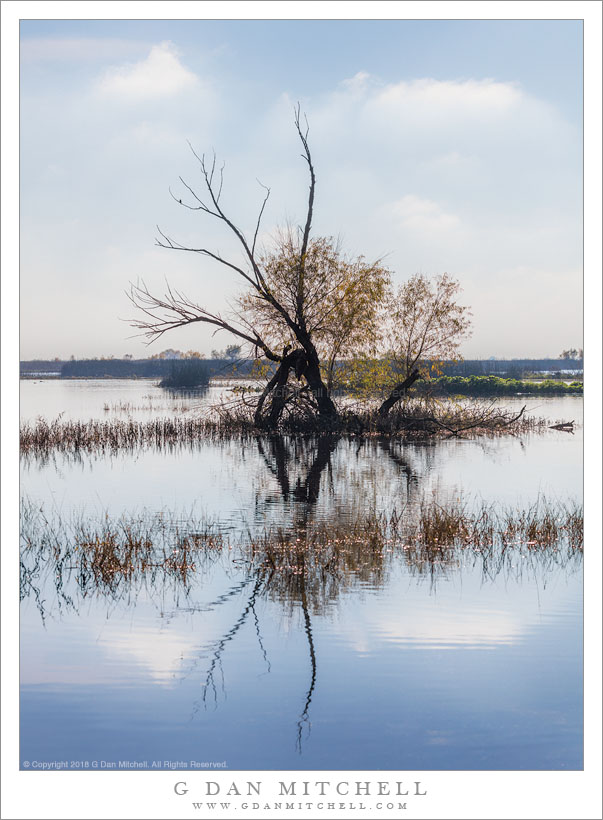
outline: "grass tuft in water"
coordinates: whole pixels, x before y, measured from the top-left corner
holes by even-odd
[[[33,596],[41,607],[44,586],[51,579],[60,605],[72,605],[93,594],[115,600],[145,591],[163,598],[167,589],[188,595],[193,584],[199,582],[198,572],[215,560],[225,560],[230,568],[246,569],[270,596],[296,603],[304,595],[313,610],[323,609],[346,590],[356,586],[381,587],[394,562],[402,563],[412,575],[434,577],[461,567],[465,561],[480,562],[484,577],[492,578],[503,572],[519,573],[536,561],[542,569],[569,565],[581,555],[583,544],[583,513],[579,504],[554,504],[542,498],[526,509],[507,509],[499,512],[485,504],[473,506],[461,502],[442,504],[435,499],[426,499],[417,507],[394,510],[387,514],[366,514],[353,521],[326,521],[290,528],[279,528],[233,537],[203,518],[145,511],[135,516],[64,517],[56,513],[49,517],[29,500],[21,503],[21,597]]]
[[[149,447],[164,449],[189,445],[204,440],[248,439],[259,437],[260,431],[254,426],[252,413],[245,406],[212,412],[202,417],[169,417],[143,421],[114,419],[103,421],[71,421],[60,418],[50,421],[40,417],[33,423],[22,423],[20,430],[20,451],[24,456],[45,457],[54,452],[71,454],[111,452]],[[342,414],[334,429],[317,431],[347,437],[399,437],[410,439],[450,436],[515,434],[545,430],[551,423],[545,419],[521,416],[493,407],[463,407],[452,402],[444,403],[437,411],[419,402],[390,414],[386,419],[380,419],[373,410]],[[316,419],[306,420],[296,417],[285,417],[280,431],[305,437],[317,435]]]

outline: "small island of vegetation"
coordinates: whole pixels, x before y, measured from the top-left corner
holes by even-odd
[[[151,292],[144,282],[131,285],[129,296],[138,313],[131,323],[151,341],[174,329],[200,323],[231,334],[254,363],[253,376],[263,379],[263,389],[255,395],[249,390],[238,406],[223,412],[221,419],[226,428],[313,433],[328,432],[456,432],[513,425],[523,416],[462,405],[451,407],[444,397],[451,395],[476,396],[577,393],[581,386],[547,382],[526,387],[526,383],[492,377],[461,379],[443,376],[442,364],[459,360],[460,345],[471,334],[471,311],[459,302],[461,284],[447,273],[430,278],[418,273],[396,288],[390,271],[379,261],[348,257],[333,238],[311,236],[317,179],[308,141],[309,128],[302,121],[298,105],[294,122],[309,176],[309,191],[305,222],[296,230],[290,225],[278,232],[269,247],[259,247],[260,226],[271,192],[266,186],[251,239],[231,219],[223,202],[224,173],[215,160],[192,151],[200,169],[203,193],[182,179],[182,193],[171,195],[180,207],[212,217],[233,235],[241,248],[244,262],[227,259],[202,243],[197,246],[186,245],[159,229],[158,247],[195,254],[222,265],[244,285],[229,313],[211,311],[170,286],[164,295]]]
[[[209,370],[206,363],[200,359],[193,358],[181,361],[171,361],[168,374],[160,381],[159,386],[174,389],[189,389],[207,385],[209,382]]]

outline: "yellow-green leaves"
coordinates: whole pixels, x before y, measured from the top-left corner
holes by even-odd
[[[422,274],[416,274],[389,295],[385,329],[386,347],[393,361],[407,374],[426,360],[430,361],[430,375],[440,375],[443,361],[460,359],[459,353],[460,343],[471,334],[470,308],[458,304],[456,300],[461,291],[459,282],[445,273],[430,279]]]

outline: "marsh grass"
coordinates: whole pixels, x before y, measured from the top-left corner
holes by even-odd
[[[149,396],[145,404],[136,404],[132,402],[121,401],[106,403],[102,406],[105,413],[113,412],[114,413],[125,413],[130,414],[134,412],[155,412],[164,408],[164,404],[155,400]],[[170,409],[173,413],[187,413],[191,411],[192,405],[185,402],[177,403],[176,401]]]
[[[313,611],[321,611],[348,589],[359,586],[381,587],[394,562],[402,563],[412,575],[435,578],[461,567],[464,561],[479,562],[484,578],[494,578],[504,571],[516,576],[529,566],[546,570],[580,561],[583,545],[582,508],[577,504],[555,504],[542,498],[526,509],[507,509],[497,512],[490,504],[442,503],[431,497],[416,507],[360,516],[354,521],[325,521],[297,527],[269,529],[243,537],[224,534],[217,525],[202,518],[144,511],[135,516],[64,517],[56,513],[47,517],[43,509],[26,500],[21,504],[21,598],[34,597],[42,612],[45,585],[50,580],[55,588],[59,605],[76,606],[76,597],[82,600],[94,594],[117,601],[126,595],[131,600],[142,591],[159,594],[162,601],[168,588],[176,596],[189,593],[199,571],[218,559],[254,577],[268,596],[294,604],[303,598]]]
[[[225,438],[230,436],[231,429],[215,420],[204,418],[165,418],[146,421],[125,420],[91,421],[63,421],[59,419],[49,422],[43,418],[38,418],[34,424],[22,424],[20,431],[20,445],[22,454],[44,455],[51,451],[74,453],[79,451],[88,452],[131,450],[142,447],[153,447],[162,448],[195,442],[203,438]]]
[[[116,599],[142,588],[162,588],[166,586],[187,590],[196,570],[220,553],[223,540],[206,521],[202,528],[192,529],[190,517],[186,522],[164,513],[153,514],[146,512],[136,516],[112,519],[108,515],[84,518],[80,513],[65,517],[58,514],[47,516],[45,510],[29,500],[22,500],[20,509],[21,567],[21,599],[32,594],[40,607],[41,589],[50,578],[57,592],[58,603],[74,606],[73,592],[68,594],[67,589],[76,589],[81,599],[96,594]]]
[[[40,417],[33,423],[22,423],[20,430],[20,450],[23,455],[45,456],[54,451],[73,454],[125,450],[149,447],[161,449],[182,446],[204,440],[249,439],[266,433],[254,427],[252,411],[243,404],[238,406],[217,408],[199,417],[172,417],[141,421],[132,420],[76,421],[57,419],[50,421]],[[399,409],[382,420],[371,408],[358,411],[344,410],[336,425],[317,429],[315,418],[285,416],[280,432],[302,436],[326,434],[365,438],[384,435],[409,439],[457,436],[518,434],[546,430],[551,420],[516,415],[492,405],[467,407],[451,402],[435,407],[418,402]]]
[[[290,530],[279,528],[266,531],[243,545],[243,552],[249,556],[252,565],[256,567],[268,593],[280,601],[298,602],[303,597],[307,599],[314,611],[320,611],[347,590],[359,586],[378,587],[382,585],[393,554],[394,542],[373,517],[368,516],[351,523],[321,524]]]
[[[412,571],[431,576],[469,561],[472,565],[479,561],[483,577],[494,578],[504,571],[518,578],[527,568],[551,569],[555,566],[569,566],[576,560],[580,561],[583,548],[583,509],[577,502],[555,503],[542,497],[526,508],[505,508],[498,510],[492,505],[482,503],[474,508],[462,502],[440,504],[435,499],[421,504],[419,515],[415,521],[395,521],[392,528],[397,543],[404,542],[405,561]]]

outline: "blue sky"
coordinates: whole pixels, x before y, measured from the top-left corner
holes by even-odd
[[[400,283],[419,270],[430,275],[446,271],[460,280],[474,315],[474,334],[464,347],[465,356],[556,355],[565,347],[582,345],[582,26],[580,21],[382,21],[143,21],[22,21],[21,25],[21,358],[146,354],[168,347],[209,351],[232,341],[195,326],[167,336],[148,349],[123,320],[133,314],[123,292],[137,277],[160,289],[166,279],[206,305],[220,310],[237,291],[237,282],[197,257],[164,251],[154,246],[155,224],[182,241],[205,242],[226,254],[239,253],[229,237],[201,215],[183,211],[169,196],[168,187],[178,190],[178,177],[197,183],[198,171],[186,140],[200,152],[213,150],[226,162],[224,200],[239,225],[250,231],[262,197],[256,178],[273,189],[262,238],[266,242],[280,223],[303,220],[307,183],[292,122],[293,105],[299,100],[310,121],[310,141],[318,177],[315,233],[340,236],[349,253],[384,258]]]

